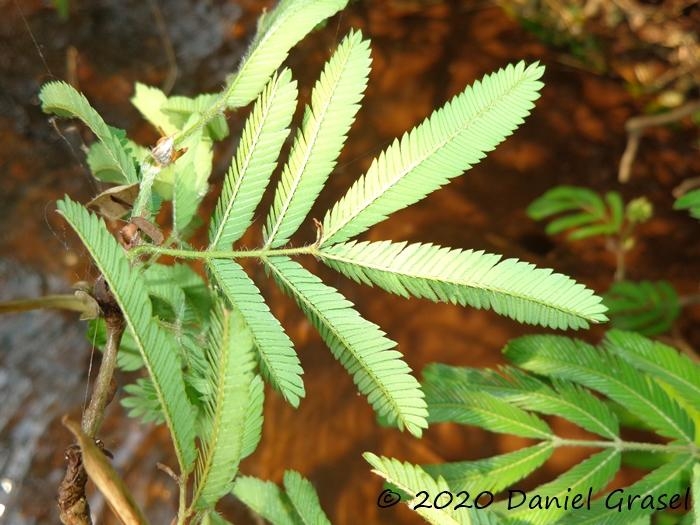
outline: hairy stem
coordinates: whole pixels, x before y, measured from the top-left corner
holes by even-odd
[[[141,245],[131,249],[127,253],[129,258],[132,259],[140,255],[145,254],[159,256],[170,256],[182,259],[199,259],[203,260],[222,259],[257,258],[286,255],[288,256],[299,255],[317,255],[318,249],[315,245],[311,245],[298,248],[225,251],[203,251],[166,248],[160,246],[148,245]]]

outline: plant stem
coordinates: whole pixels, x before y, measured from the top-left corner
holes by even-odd
[[[211,251],[207,250],[203,251],[167,248],[151,245],[140,245],[128,251],[128,257],[132,259],[142,254],[151,254],[159,256],[170,256],[183,259],[200,259],[204,260],[221,259],[252,258],[257,258],[288,255],[317,255],[318,249],[315,245],[311,245],[298,248],[274,249],[245,250],[231,251]]]
[[[107,337],[102,360],[88,408],[83,415],[81,426],[84,433],[90,438],[94,438],[99,430],[104,417],[104,410],[113,395],[112,380],[117,358],[117,353],[125,327],[125,322],[121,316],[114,316],[106,318],[107,330]]]

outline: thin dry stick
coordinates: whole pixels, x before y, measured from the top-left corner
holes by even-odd
[[[630,118],[627,122],[625,126],[628,136],[627,144],[620,161],[618,176],[619,182],[624,183],[629,180],[631,172],[631,168],[639,148],[639,144],[642,133],[646,128],[668,124],[679,120],[700,110],[700,100],[694,100],[672,110],[662,114],[649,116],[639,116]]]
[[[168,33],[164,18],[156,0],[148,0],[162,43],[169,69],[166,78],[163,82],[162,89],[164,93],[169,94],[173,87],[179,72],[176,57],[172,43]]]

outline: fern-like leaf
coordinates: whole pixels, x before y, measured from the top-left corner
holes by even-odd
[[[528,215],[535,220],[540,220],[561,214],[566,214],[551,221],[546,228],[546,233],[552,235],[569,230],[567,237],[571,240],[578,240],[597,235],[611,235],[620,231],[624,218],[624,205],[618,192],[607,192],[604,199],[595,192],[587,188],[561,185],[553,188],[531,203],[527,210]]]
[[[465,490],[471,494],[477,494],[483,491],[499,492],[523,479],[547,461],[554,451],[554,447],[549,440],[535,445],[512,452],[479,460],[447,463],[431,465],[422,465],[423,469],[434,478],[443,477],[454,493]]]
[[[275,8],[260,18],[256,34],[238,71],[224,92],[223,97],[227,107],[232,108],[244,106],[256,98],[274,72],[285,59],[290,49],[316,26],[346,6],[348,0],[281,0]]]
[[[649,336],[659,335],[669,331],[680,314],[681,308],[678,295],[672,285],[666,281],[651,282],[647,281],[636,282],[622,281],[614,283],[610,289],[604,295],[604,302],[607,307],[612,325],[619,329],[634,331]]]
[[[396,343],[388,339],[376,325],[364,319],[338,291],[322,283],[320,279],[287,257],[277,256],[263,259],[265,264],[281,288],[296,301],[300,308],[319,332],[335,357],[352,376],[360,392],[366,395],[379,417],[386,418],[389,424],[397,424],[400,429],[407,428],[413,435],[420,436],[426,425],[427,412],[423,394],[417,381],[412,375],[400,352],[394,350]]]
[[[608,525],[626,525],[641,517],[650,515],[654,512],[653,508],[639,504],[646,497],[650,497],[656,500],[662,494],[681,493],[687,485],[685,479],[693,464],[694,460],[690,455],[679,455],[644,477],[639,481],[625,488],[623,492],[615,495],[594,500],[590,509],[581,509],[574,511],[560,521],[561,525],[597,525],[601,523]],[[629,509],[627,505],[627,498],[632,495],[640,497]],[[617,507],[618,501],[621,506],[619,512]]]
[[[256,286],[241,267],[231,260],[215,260],[210,260],[209,267],[212,277],[232,306],[240,311],[251,331],[257,352],[261,371],[264,378],[270,382],[275,389],[279,391],[288,402],[294,406],[298,406],[300,398],[304,396],[304,386],[301,376],[303,371],[291,341],[278,321],[273,315]]]
[[[253,214],[268,184],[282,145],[289,132],[289,126],[295,107],[297,95],[296,82],[292,80],[290,71],[286,69],[274,76],[258,99],[244,127],[236,153],[225,179],[221,195],[217,204],[209,229],[210,249],[215,250],[228,248],[241,237],[252,221]]]
[[[108,231],[103,221],[90,213],[77,203],[67,198],[58,202],[58,209],[78,235],[100,270],[119,306],[143,359],[154,386],[175,446],[175,450],[183,473],[188,472],[195,458],[193,410],[187,397],[175,341],[154,322],[146,285],[141,275],[131,267],[121,247]]]
[[[88,126],[102,143],[114,166],[117,166],[123,178],[120,182],[127,184],[137,183],[138,178],[134,161],[130,154],[123,147],[120,140],[112,131],[102,118],[90,105],[86,98],[67,83],[60,81],[52,81],[43,86],[39,96],[41,100],[43,112],[52,113],[62,117],[78,118]]]
[[[551,498],[556,497],[561,502],[572,494],[580,493],[584,494],[588,492],[595,493],[602,489],[612,480],[619,469],[621,454],[619,450],[613,448],[602,451],[595,454],[572,468],[552,481],[539,486],[533,491],[543,499],[547,496]],[[569,511],[562,506],[552,505],[547,508],[537,508],[507,511],[507,516],[515,520],[522,520],[531,525],[540,525],[560,523],[560,519]],[[607,525],[607,520],[603,521]]]
[[[689,442],[693,441],[695,432],[694,425],[687,413],[681,407],[653,378],[645,374],[641,374],[625,361],[610,353],[598,349],[581,341],[555,336],[526,336],[510,341],[504,350],[505,355],[515,364],[533,372],[578,383],[604,394],[638,416],[661,435]]]
[[[453,249],[427,244],[392,243],[388,241],[358,243],[353,241],[321,248],[317,254],[325,264],[358,282],[378,286],[387,291],[405,297],[417,297],[478,308],[492,309],[498,313],[512,318],[522,323],[537,324],[554,328],[581,328],[607,319],[600,298],[589,289],[566,276],[514,259],[501,260],[501,256],[478,251]]]
[[[619,435],[619,423],[615,415],[605,403],[576,384],[554,379],[551,386],[533,376],[511,367],[500,368],[500,374],[491,370],[454,367],[438,364],[428,365],[423,372],[426,382],[437,385],[453,384],[480,392],[484,392],[522,408],[548,415],[556,415],[572,422],[589,431],[610,439],[617,439]]]
[[[253,339],[243,319],[238,312],[218,309],[212,318],[207,357],[209,368],[207,376],[211,391],[205,403],[205,417],[201,437],[202,445],[197,464],[196,483],[193,500],[199,509],[213,507],[220,498],[230,490],[231,484],[242,456],[244,429],[254,366]]]
[[[358,110],[360,101],[367,83],[371,61],[368,41],[363,40],[360,32],[352,31],[341,43],[325,67],[312,92],[310,105],[306,109],[301,127],[297,133],[275,194],[274,201],[267,218],[264,234],[266,247],[277,247],[285,244],[304,220],[334,167],[347,134]]]
[[[318,496],[314,488],[308,480],[303,477],[296,471],[285,471],[283,480],[286,493],[302,523],[305,525],[331,525],[320,504]]]
[[[550,439],[554,434],[546,423],[535,415],[527,412],[486,392],[475,391],[468,386],[453,382],[445,383],[435,383],[428,381],[424,386],[427,401],[429,408],[429,419],[430,423],[451,422],[478,426],[487,430],[538,439]]]
[[[604,348],[622,358],[635,368],[639,370],[652,375],[673,389],[677,394],[676,399],[688,404],[700,413],[700,367],[687,356],[660,342],[650,340],[635,333],[612,330],[607,333],[603,344]]]
[[[515,66],[511,65],[476,82],[437,111],[416,128],[397,140],[374,161],[369,169],[327,213],[323,221],[321,244],[332,244],[349,239],[384,219],[392,213],[420,200],[475,164],[513,132],[529,113],[542,85],[539,79],[545,69],[537,63],[526,66],[521,62]]]

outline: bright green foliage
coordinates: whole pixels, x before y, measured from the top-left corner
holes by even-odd
[[[319,256],[324,263],[360,283],[377,285],[387,291],[406,297],[419,297],[478,308],[491,308],[497,313],[511,317],[522,323],[537,324],[554,328],[576,328],[587,327],[589,322],[601,322],[607,319],[603,312],[605,308],[591,291],[568,277],[513,259],[501,260],[501,256],[480,251],[451,249],[429,244],[394,243],[383,241],[377,242],[343,243],[320,249]]]
[[[598,235],[613,235],[621,230],[624,219],[624,205],[618,192],[607,192],[604,199],[590,189],[571,186],[558,186],[550,190],[530,204],[527,210],[528,215],[535,220],[542,220],[560,214],[564,215],[551,221],[546,228],[547,234],[552,235],[569,230],[568,239],[576,240]]]
[[[674,393],[673,397],[683,404],[687,404],[700,413],[700,367],[687,356],[679,352],[675,349],[660,342],[651,340],[633,333],[611,330],[602,344],[607,350],[624,359],[630,364],[641,371],[652,375]]]
[[[230,109],[243,106],[254,100],[275,71],[285,59],[290,49],[316,26],[345,7],[347,0],[281,0],[275,8],[261,18],[258,23],[257,33],[238,71],[224,92],[225,105]]]
[[[137,345],[153,383],[167,424],[172,434],[181,470],[184,474],[189,471],[195,458],[193,411],[185,393],[184,382],[173,338],[153,321],[151,310],[151,304],[146,291],[146,286],[138,272],[131,268],[122,249],[106,228],[103,221],[86,211],[84,207],[66,198],[58,203],[58,209],[77,233],[104,277],[122,312]]]
[[[209,266],[210,274],[230,304],[239,311],[250,329],[257,352],[261,371],[264,377],[294,406],[298,406],[300,398],[304,396],[304,388],[301,376],[302,370],[291,341],[276,318],[273,316],[258,289],[240,266],[232,261],[212,260]]]
[[[613,354],[579,341],[557,336],[527,336],[511,341],[504,350],[506,356],[516,364],[529,371],[555,378],[576,382],[591,389],[601,392],[641,418],[651,428],[665,436],[690,442],[694,439],[695,427],[690,417],[672,397],[654,380],[642,374],[631,365]]]
[[[210,249],[225,249],[237,241],[251,224],[254,212],[268,184],[282,145],[289,132],[289,126],[296,104],[297,93],[296,82],[291,79],[291,72],[286,69],[274,76],[258,99],[244,127],[236,153],[225,179],[223,188],[212,219],[209,232]]]
[[[465,387],[457,383],[448,383],[441,385],[431,381],[425,385],[426,400],[430,407],[430,415],[429,419],[430,423],[450,422],[473,425],[495,432],[505,432],[518,436],[537,439],[547,439],[553,435],[551,429],[542,419],[490,394],[477,391],[470,387]]]
[[[278,247],[285,244],[302,223],[333,169],[347,134],[359,108],[370,70],[370,53],[368,41],[362,39],[362,33],[352,31],[341,43],[325,67],[311,94],[311,105],[306,107],[302,125],[298,131],[275,193],[274,201],[267,218],[264,234],[266,247]]]
[[[219,309],[213,316],[209,340],[207,359],[209,367],[207,378],[212,390],[204,403],[205,417],[200,436],[202,444],[196,471],[196,487],[193,499],[198,508],[213,508],[218,500],[229,491],[240,460],[242,456],[243,439],[254,368],[253,340],[240,314]]]
[[[251,477],[244,476],[237,478],[232,491],[235,496],[246,504],[249,508],[274,525],[303,525],[307,524],[322,525],[331,524],[321,507],[316,493],[310,482],[294,471],[286,471],[283,480],[285,492],[281,491],[277,485]]]
[[[351,238],[384,219],[392,213],[419,201],[468,169],[509,136],[530,112],[542,86],[539,80],[545,69],[537,63],[526,66],[523,61],[485,77],[468,88],[430,116],[420,125],[397,140],[374,160],[367,173],[358,180],[324,217],[321,244],[326,245],[344,241]]]
[[[674,209],[687,209],[692,217],[700,219],[700,189],[695,189],[685,194],[676,200],[674,204]]]
[[[669,331],[681,312],[681,307],[677,293],[670,283],[663,281],[652,282],[648,281],[633,282],[627,281],[615,282],[604,296],[604,302],[607,307],[612,325],[619,329],[635,331],[641,334],[650,336],[662,334]]]
[[[423,428],[427,427],[425,402],[417,380],[410,373],[410,368],[403,360],[400,352],[394,350],[396,343],[387,338],[377,326],[361,317],[352,304],[337,291],[324,283],[297,263],[285,257],[271,257],[263,260],[280,287],[293,298],[317,330],[334,355],[352,376],[360,392],[364,393],[379,416],[402,429],[407,428],[413,435],[420,436]]]
[[[298,472],[292,471],[286,471],[284,475],[284,485],[287,495],[302,523],[306,524],[323,525],[330,525],[330,522],[320,506],[319,498],[314,488],[309,481],[302,477]]]
[[[497,371],[452,367],[433,363],[424,369],[423,374],[428,384],[439,385],[439,389],[461,388],[466,384],[483,394],[488,394],[525,410],[561,417],[591,432],[610,439],[615,439],[619,434],[619,425],[616,417],[606,404],[583,388],[573,383],[554,379],[550,384],[543,381],[514,367],[506,366]]]
[[[54,81],[43,86],[40,95],[43,110],[47,113],[53,113],[61,117],[78,118],[90,128],[103,145],[105,150],[123,178],[123,182],[129,184],[137,182],[138,178],[134,159],[130,156],[121,143],[120,139],[104,121],[100,115],[92,108],[86,98],[67,83],[60,81]]]
[[[511,341],[503,351],[520,369],[509,366],[493,371],[432,364],[424,370],[424,386],[431,419],[476,425],[484,429],[511,434],[536,437],[541,443],[506,454],[474,461],[423,466],[427,473],[444,478],[452,491],[466,490],[473,493],[487,489],[496,493],[507,488],[519,488],[517,483],[543,464],[557,447],[590,447],[602,449],[552,481],[526,491],[530,495],[558,497],[561,503],[565,497],[592,490],[592,510],[551,507],[507,509],[504,501],[491,507],[509,522],[515,518],[518,524],[630,523],[651,515],[656,509],[637,505],[628,513],[625,499],[621,513],[603,506],[608,493],[597,494],[616,476],[625,455],[657,453],[667,459],[657,461],[649,475],[625,489],[625,494],[660,496],[684,491],[691,465],[699,459],[695,426],[700,388],[700,366],[671,348],[634,333],[612,330],[598,348],[560,336],[526,336]],[[617,414],[621,411],[633,412],[648,428],[675,440],[669,443],[654,441],[650,443],[628,442],[621,438]],[[560,416],[604,438],[570,439],[558,436],[543,425],[534,413]],[[512,503],[517,504],[520,498],[516,493]]]
[[[305,394],[301,364],[289,338],[239,259],[256,258],[279,288],[292,297],[382,420],[419,437],[428,424],[427,398],[396,345],[378,326],[361,316],[350,301],[290,257],[308,255],[361,283],[374,285],[398,295],[493,310],[518,321],[553,328],[580,328],[607,320],[601,299],[566,276],[484,252],[401,242],[359,242],[351,239],[391,214],[419,201],[471,167],[515,130],[540,96],[542,65],[512,64],[473,84],[381,153],[368,170],[326,213],[314,244],[293,248],[287,242],[301,229],[334,168],[355,117],[370,74],[370,47],[359,31],[350,31],[319,75],[279,177],[269,210],[258,209],[278,163],[297,103],[297,85],[288,69],[276,72],[292,46],[315,26],[344,7],[348,0],[282,0],[258,24],[258,32],[238,71],[220,94],[169,97],[157,88],[137,85],[132,101],[146,119],[166,136],[151,150],[131,142],[122,131],[108,126],[82,95],[63,82],[48,83],[40,93],[44,111],[82,119],[99,139],[88,152],[88,163],[96,177],[130,187],[132,204],[129,229],[142,228],[122,247],[101,220],[67,198],[57,206],[83,242],[114,295],[128,327],[119,350],[118,365],[132,371],[143,369],[148,374],[125,388],[127,395],[122,401],[132,416],[168,424],[181,468],[179,523],[226,523],[214,510],[217,503],[229,491],[272,523],[328,523],[310,483],[294,472],[285,474],[283,492],[275,485],[238,474],[239,461],[254,452],[261,439],[265,380],[296,408]],[[695,376],[679,370],[680,361],[663,350],[659,361],[648,355],[645,344],[622,340],[597,369],[591,363],[568,362],[568,343],[556,343],[565,349],[546,358],[560,367],[562,374],[549,381],[507,368],[502,376],[471,373],[472,384],[452,369],[433,367],[426,372],[426,391],[433,408],[430,421],[455,421],[541,440],[540,444],[457,471],[455,466],[432,467],[436,480],[419,467],[367,455],[382,476],[413,496],[423,489],[435,495],[451,483],[472,487],[478,476],[495,491],[521,479],[544,462],[561,441],[540,415],[559,415],[609,440],[619,440],[619,425],[614,413],[586,389],[595,390],[630,411],[642,412],[646,425],[683,443],[693,438],[694,424],[679,396],[695,392]],[[212,168],[214,142],[229,134],[224,111],[255,100],[225,180],[216,208],[208,224],[209,245],[200,252],[190,244]],[[416,509],[432,523],[497,523],[493,512],[431,508]],[[600,454],[580,465],[581,480],[599,485],[617,465],[619,449],[613,455]],[[172,201],[172,215],[163,230],[169,233],[162,246],[147,223],[165,200]],[[232,248],[251,227],[255,216],[265,217],[262,247]],[[91,329],[97,343],[106,341],[104,321],[95,321]],[[637,364],[618,354],[627,342],[641,356]],[[161,256],[176,257],[178,264],[163,264]],[[558,493],[569,477],[550,485]],[[183,264],[187,260],[201,260],[202,267]],[[129,213],[129,201],[117,212]],[[596,461],[601,473],[589,472]],[[534,356],[526,366],[537,367]],[[196,274],[203,267],[206,279]]]

